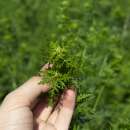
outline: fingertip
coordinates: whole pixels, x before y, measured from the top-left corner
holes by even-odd
[[[75,98],[76,94],[76,93],[73,89],[70,89],[66,90],[65,94],[68,98],[73,99],[71,98]]]
[[[46,64],[42,67],[41,71],[47,70],[53,67],[53,64],[48,63]]]
[[[42,88],[41,86],[42,90],[42,92],[46,92],[49,91],[50,87],[49,88],[49,84],[42,84]]]
[[[63,107],[69,108],[70,109],[74,109],[75,105],[76,93],[74,90],[70,89],[69,89],[65,91],[65,94],[63,100]]]

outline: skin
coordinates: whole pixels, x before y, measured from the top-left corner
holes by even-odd
[[[58,103],[55,107],[52,107],[48,105],[47,101],[47,97],[42,98],[38,98],[41,93],[45,93],[49,91],[49,87],[47,84],[41,85],[39,83],[41,79],[41,77],[37,76],[35,76],[26,82],[21,86],[14,91],[7,95],[0,107],[0,130],[68,130],[69,128],[75,105],[75,101],[76,95],[74,91],[74,90],[69,89],[65,91]]]

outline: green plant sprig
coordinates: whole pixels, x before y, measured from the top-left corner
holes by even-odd
[[[44,84],[48,83],[50,87],[50,91],[48,93],[48,100],[50,105],[55,105],[64,91],[69,88],[71,88],[75,89],[77,93],[76,108],[74,115],[73,120],[71,124],[71,128],[69,129],[73,129],[76,125],[82,127],[82,125],[80,121],[79,122],[79,117],[83,117],[83,113],[79,110],[85,102],[87,100],[92,96],[88,93],[84,91],[83,93],[83,89],[81,84],[82,76],[83,78],[81,67],[82,69],[83,64],[82,59],[83,59],[81,51],[85,48],[81,48],[81,46],[82,46],[78,40],[79,39],[80,39],[79,33],[78,35],[80,25],[77,19],[71,19],[71,18],[68,14],[71,3],[67,0],[68,1],[61,2],[61,7],[60,5],[59,12],[60,12],[57,16],[57,23],[58,21],[57,31],[53,33],[50,43],[48,54],[46,60],[47,63],[54,65],[46,71],[41,71],[40,74],[42,78],[41,83]]]
[[[65,48],[67,47],[62,47],[59,45],[55,43],[51,43],[50,46],[50,52],[48,62],[54,66],[46,71],[41,71],[40,74],[42,77],[41,83],[43,84],[46,83],[50,85],[50,90],[48,94],[49,98],[49,103],[52,104],[57,96],[58,98],[60,94],[63,93],[64,90],[68,88],[72,88],[72,85],[74,89],[78,88],[77,83],[76,85],[77,81],[79,72],[77,64],[75,59],[74,56],[68,56],[70,52]]]

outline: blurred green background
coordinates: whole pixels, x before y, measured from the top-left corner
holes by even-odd
[[[33,75],[37,74],[42,65],[46,62],[46,58],[48,54],[48,47],[52,37],[58,34],[58,21],[57,16],[65,16],[58,10],[66,5],[65,3],[69,2],[70,4],[67,8],[67,15],[69,19],[77,23],[71,25],[75,28],[78,25],[78,30],[72,33],[76,36],[78,43],[78,53],[82,53],[82,60],[81,64],[83,65],[81,69],[83,73],[83,77],[80,84],[83,92],[84,91],[93,93],[93,97],[80,106],[77,111],[78,119],[74,120],[72,130],[130,130],[130,1],[128,0],[63,0],[13,0],[1,0],[0,3],[0,101],[2,101],[6,94],[13,90],[24,82]]]

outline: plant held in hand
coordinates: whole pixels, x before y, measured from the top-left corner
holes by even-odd
[[[73,88],[78,88],[77,84],[78,74],[79,74],[78,65],[76,62],[76,58],[74,56],[70,56],[69,53],[69,49],[65,48],[67,47],[62,47],[59,45],[55,43],[53,44],[54,43],[50,44],[50,51],[49,58],[48,60],[49,64],[53,65],[53,67],[51,67],[47,70],[41,70],[40,74],[42,77],[43,78],[41,82],[42,84],[47,83],[49,84],[51,88],[49,93],[48,94],[50,100],[49,101],[50,105],[56,98],[57,97],[59,97],[61,93],[63,93],[64,90],[68,88],[72,88],[73,85]]]

